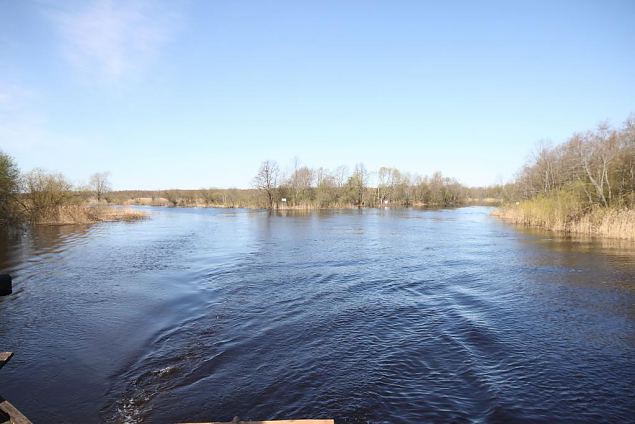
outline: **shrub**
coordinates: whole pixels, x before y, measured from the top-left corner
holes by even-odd
[[[0,222],[11,222],[17,220],[18,216],[16,201],[19,193],[20,181],[20,172],[18,167],[12,157],[0,151]]]

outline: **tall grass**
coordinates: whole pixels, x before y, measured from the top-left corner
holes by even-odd
[[[635,240],[635,211],[631,209],[626,209],[615,207],[604,208],[596,205],[591,206],[582,201],[575,194],[562,190],[546,196],[539,196],[532,199],[505,205],[495,210],[493,215],[511,223],[561,232],[601,236],[622,239]]]
[[[132,221],[146,219],[149,215],[145,212],[128,208],[118,208],[99,206],[91,206],[79,204],[73,204],[49,208],[38,215],[34,222],[35,224],[48,225],[83,224],[88,224],[100,222],[121,221]]]

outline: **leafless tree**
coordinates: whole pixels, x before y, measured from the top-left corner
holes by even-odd
[[[336,168],[333,175],[337,186],[340,189],[344,187],[347,181],[349,174],[348,166],[342,165]]]
[[[71,193],[72,185],[60,174],[52,174],[40,169],[35,169],[24,176],[25,208],[28,219],[33,222],[50,217],[58,212],[59,207],[69,204],[72,199]]]
[[[296,205],[303,203],[307,204],[311,197],[315,176],[314,171],[304,165],[303,167],[296,168],[290,178],[288,185],[292,188],[293,198],[293,204]]]
[[[262,163],[258,172],[253,181],[254,187],[266,195],[268,209],[273,209],[276,198],[276,193],[279,170],[277,163],[271,160],[267,160]]]
[[[331,205],[338,205],[338,193],[339,189],[335,177],[323,168],[319,168],[316,174],[316,201],[318,207],[327,207]]]
[[[364,206],[365,197],[365,193],[367,185],[368,177],[368,173],[363,163],[358,163],[355,167],[353,174],[349,179],[349,185],[351,192],[352,199],[355,205],[360,208]]]
[[[90,177],[89,184],[90,188],[94,193],[96,197],[98,202],[102,202],[101,201],[107,193],[111,191],[111,185],[109,180],[110,174],[109,172],[100,172],[94,174]]]
[[[597,131],[588,133],[583,137],[576,138],[576,146],[578,151],[580,163],[588,179],[594,188],[597,196],[603,206],[608,207],[612,199],[612,194],[611,185],[609,177],[609,168],[613,159],[617,155],[616,142],[616,134],[609,129],[608,125],[602,123]]]
[[[635,200],[635,118],[631,117],[627,120],[622,128],[614,128],[605,123],[598,126],[595,130],[584,133],[576,133],[564,143],[555,147],[541,146],[529,163],[524,166],[517,179],[513,191],[519,194],[520,198],[527,199],[540,195],[545,196],[558,195],[565,192],[585,203],[582,208],[589,208],[597,205],[603,207],[618,206],[631,208]]]

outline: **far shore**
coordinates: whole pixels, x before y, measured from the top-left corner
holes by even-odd
[[[484,199],[468,199],[464,202],[453,204],[428,204],[421,202],[414,202],[407,206],[395,203],[386,203],[382,206],[368,205],[358,206],[348,203],[323,206],[311,203],[306,203],[297,205],[293,205],[283,202],[279,202],[275,204],[273,210],[324,210],[347,209],[366,209],[389,208],[400,209],[409,207],[434,209],[439,208],[451,208],[471,206],[498,206],[502,204],[502,199],[486,198]],[[166,207],[199,208],[209,208],[232,209],[236,208],[251,209],[266,209],[264,205],[247,203],[212,203],[197,199],[189,201],[183,201],[171,202],[166,198],[162,198],[139,197],[111,204],[122,206],[143,206]]]

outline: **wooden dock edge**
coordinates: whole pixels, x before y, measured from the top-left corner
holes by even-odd
[[[32,422],[25,417],[22,413],[9,402],[0,396],[0,423],[8,422],[12,424],[32,424]],[[13,352],[0,352],[0,369],[13,357]]]
[[[179,423],[182,424],[335,424],[334,419],[297,419],[295,420],[276,420],[254,421],[241,421],[219,422],[210,422],[188,423]]]
[[[9,422],[12,424],[32,424],[32,422],[25,417],[21,412],[10,403],[1,397],[0,398],[0,414],[4,413],[5,415],[9,417]]]
[[[1,368],[13,357],[13,353],[11,352],[0,352],[0,368]]]

